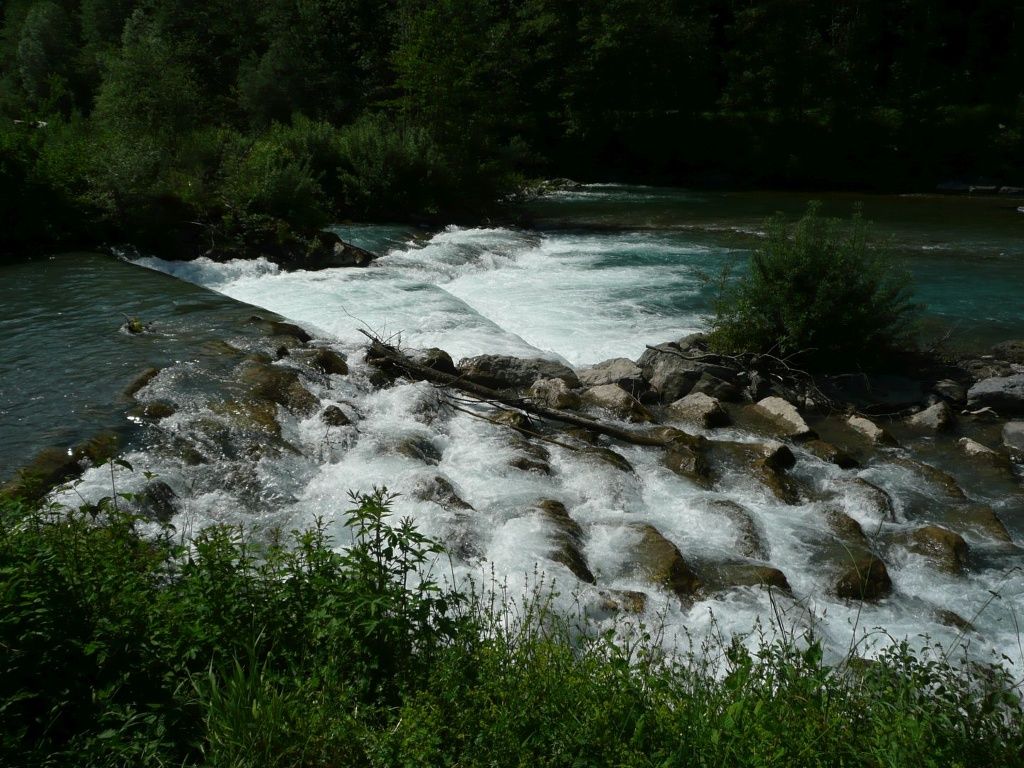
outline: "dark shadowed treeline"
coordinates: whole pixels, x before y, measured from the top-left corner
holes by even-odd
[[[278,240],[339,217],[428,219],[474,215],[529,176],[552,175],[660,183],[928,189],[943,181],[986,178],[1018,184],[1024,176],[1024,5],[1015,0],[610,0],[214,0],[6,0],[0,34],[0,200],[5,250],[108,238],[194,251],[200,244]]]

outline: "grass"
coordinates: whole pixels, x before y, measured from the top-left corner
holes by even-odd
[[[543,588],[519,603],[500,593],[461,593],[423,577],[423,569],[441,549],[407,522],[390,519],[388,495],[384,491],[354,498],[346,517],[355,544],[337,552],[322,523],[281,541],[258,545],[232,528],[208,528],[185,547],[169,528],[158,538],[141,536],[139,521],[110,503],[68,511],[3,501],[0,521],[0,764],[16,766],[568,766],[1008,766],[1024,764],[1022,701],[999,670],[921,658],[899,644],[870,663],[825,666],[817,643],[764,642],[757,652],[725,642],[682,656],[665,655],[644,631],[625,639],[593,632],[554,612]]]

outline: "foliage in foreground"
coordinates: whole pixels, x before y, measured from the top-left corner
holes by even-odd
[[[894,264],[889,256],[869,243],[866,224],[857,214],[848,223],[819,216],[819,204],[811,204],[806,214],[791,227],[780,214],[768,221],[766,241],[752,254],[748,272],[723,288],[715,307],[711,337],[712,345],[722,352],[772,354],[815,370],[846,370],[877,365],[913,345],[919,306],[913,303],[910,273]]]
[[[0,762],[7,765],[412,766],[643,766],[698,765],[1001,766],[1022,764],[1024,710],[1002,676],[972,679],[969,668],[920,659],[899,646],[868,666],[825,667],[818,647],[765,643],[756,657],[739,645],[717,644],[688,659],[666,659],[647,635],[622,644],[606,636],[583,638],[564,619],[551,614],[541,592],[524,603],[462,595],[419,576],[438,548],[408,524],[388,520],[388,497],[382,492],[360,497],[347,517],[354,544],[336,552],[322,524],[282,545],[256,547],[233,529],[209,528],[185,549],[169,536],[143,538],[136,520],[111,505],[58,514],[5,502],[0,515]],[[724,654],[726,676],[712,675],[714,654]]]

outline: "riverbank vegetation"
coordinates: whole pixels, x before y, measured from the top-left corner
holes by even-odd
[[[920,306],[913,301],[911,273],[886,254],[880,243],[870,243],[867,224],[857,213],[848,222],[824,217],[819,214],[820,205],[812,204],[804,216],[792,226],[780,214],[767,221],[765,240],[752,253],[748,270],[734,281],[723,275],[709,339],[714,350],[734,354],[770,354],[795,366],[818,371],[847,371],[893,364],[894,359],[915,349]]]
[[[1018,2],[996,0],[974,5],[952,2],[734,2],[730,0],[500,3],[492,0],[337,0],[186,3],[174,0],[10,0],[0,21],[0,252],[124,241],[170,256],[233,246],[258,250],[306,238],[326,221],[348,218],[429,221],[476,217],[521,187],[524,176],[561,175],[587,180],[876,189],[932,189],[939,181],[986,178],[1013,184],[1024,163],[1024,107],[1019,90],[1024,22]]]
[[[123,510],[130,500],[113,498],[76,510],[38,508],[7,500],[0,507],[0,642],[4,649],[0,666],[0,761],[9,765],[397,766],[402,765],[729,766],[1020,766],[1024,715],[1011,681],[995,669],[951,661],[946,654],[916,655],[898,643],[869,663],[852,656],[837,666],[825,666],[814,638],[785,635],[786,641],[763,641],[757,652],[709,637],[693,656],[669,657],[658,650],[658,639],[642,629],[623,641],[550,611],[542,588],[524,601],[500,590],[460,592],[428,575],[440,549],[408,523],[391,520],[385,491],[354,498],[343,530],[353,545],[338,551],[322,523],[285,541],[254,542],[235,529],[210,527],[185,546],[168,527],[158,534]]]

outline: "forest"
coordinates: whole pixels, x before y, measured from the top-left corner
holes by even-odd
[[[1024,6],[1016,0],[686,0],[211,0],[8,0],[0,5],[0,208],[4,209],[0,253],[23,255],[50,248],[126,243],[170,254],[302,238],[331,220],[449,221],[477,217],[522,191],[528,179],[563,176],[579,180],[728,187],[926,191],[950,182],[1024,184],[1024,90]]]

